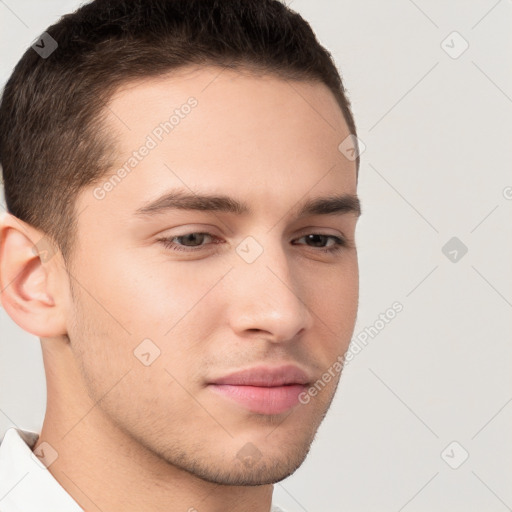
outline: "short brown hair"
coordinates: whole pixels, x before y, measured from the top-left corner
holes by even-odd
[[[111,166],[113,142],[102,129],[101,117],[106,103],[118,87],[128,81],[150,76],[158,76],[187,65],[217,65],[241,69],[245,67],[276,75],[285,79],[323,82],[334,94],[351,134],[356,135],[356,128],[342,81],[330,53],[320,45],[308,23],[279,0],[94,0],[62,18],[46,30],[59,46],[44,59],[32,47],[28,48],[16,66],[4,89],[0,106],[0,153],[7,211],[45,233],[61,251],[66,262],[72,251],[77,224],[76,198],[82,188],[101,179]],[[359,156],[356,157],[356,173],[359,168]]]

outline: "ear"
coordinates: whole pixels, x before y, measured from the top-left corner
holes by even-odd
[[[0,296],[2,305],[12,320],[24,330],[41,338],[49,338],[67,334],[65,309],[67,296],[62,294],[67,276],[60,252],[56,250],[55,246],[43,233],[9,213],[5,213],[0,219]]]

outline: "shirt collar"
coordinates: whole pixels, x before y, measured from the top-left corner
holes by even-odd
[[[84,512],[82,508],[77,504],[53,476],[50,472],[37,458],[31,451],[39,436],[37,433],[11,427],[6,432],[0,446],[0,511],[5,512]]]

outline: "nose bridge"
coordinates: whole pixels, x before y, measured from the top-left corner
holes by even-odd
[[[300,276],[294,274],[293,263],[283,247],[282,242],[271,233],[255,237],[250,236],[243,240],[236,249],[235,268],[232,274],[233,290],[230,307],[232,327],[240,334],[247,329],[265,331],[265,335],[276,341],[281,341],[294,338],[299,332],[309,327],[312,319],[300,281]]]

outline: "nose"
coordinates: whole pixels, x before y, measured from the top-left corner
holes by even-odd
[[[301,281],[301,276],[293,261],[278,242],[274,242],[271,247],[268,241],[258,257],[250,263],[241,256],[235,263],[235,268],[230,273],[228,315],[232,329],[241,338],[248,336],[262,338],[275,343],[291,342],[311,327],[313,319],[312,313],[307,304],[307,298],[306,280]]]

